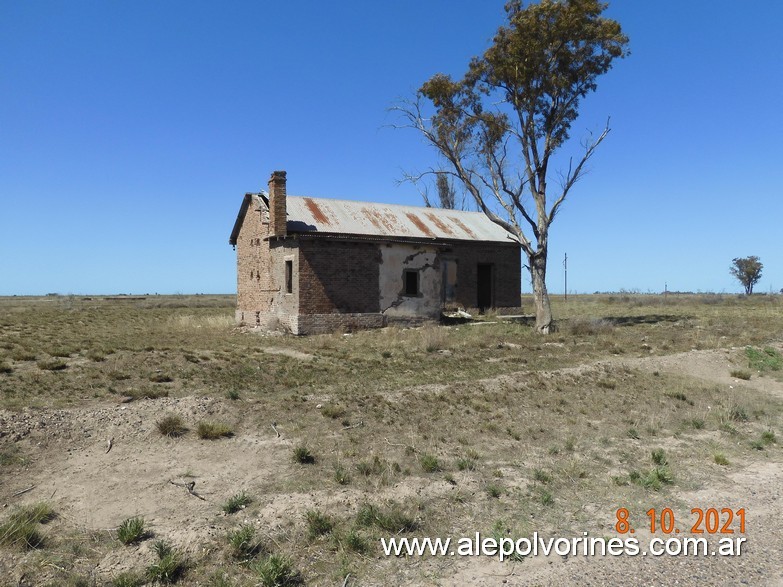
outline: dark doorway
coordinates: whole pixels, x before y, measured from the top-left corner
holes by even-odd
[[[482,311],[493,306],[493,266],[490,264],[478,264],[477,269],[477,307]]]

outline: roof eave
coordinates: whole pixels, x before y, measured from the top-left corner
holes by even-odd
[[[266,240],[283,240],[287,238],[326,238],[334,240],[369,242],[393,242],[413,244],[443,245],[464,244],[489,244],[505,246],[521,246],[510,234],[508,241],[476,239],[459,239],[435,237],[430,238],[418,236],[403,236],[358,234],[334,232],[294,231],[289,230],[285,237],[269,236]]]

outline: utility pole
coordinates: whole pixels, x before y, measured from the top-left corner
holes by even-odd
[[[565,253],[563,264],[564,270],[564,301],[567,302],[568,289],[567,288],[567,253]]]

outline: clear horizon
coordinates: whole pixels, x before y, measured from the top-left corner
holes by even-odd
[[[387,110],[438,71],[461,77],[471,57],[484,51],[504,19],[503,2],[400,2],[387,10],[359,2],[294,4],[242,1],[225,5],[203,1],[123,4],[78,0],[67,3],[0,1],[0,204],[0,255],[3,271],[0,295],[236,293],[236,262],[228,238],[245,192],[263,190],[271,170],[286,169],[290,194],[423,206],[416,187],[398,183],[403,172],[427,168],[438,159],[414,132],[389,128],[396,120]],[[783,247],[773,241],[783,214],[781,148],[783,116],[775,97],[783,94],[778,41],[783,4],[769,0],[745,4],[725,0],[643,3],[615,0],[606,11],[629,35],[631,55],[598,81],[598,90],[584,100],[572,132],[573,142],[611,119],[612,131],[591,161],[590,172],[575,188],[552,227],[548,279],[550,293],[563,294],[563,256],[568,253],[568,293],[674,291],[740,293],[743,287],[728,273],[732,258],[757,254],[765,266],[756,293],[778,292],[783,286]],[[523,272],[523,294],[530,294],[529,280]]]

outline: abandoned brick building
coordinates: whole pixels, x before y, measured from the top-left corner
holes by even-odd
[[[237,252],[238,289],[236,321],[249,326],[283,327],[296,334],[324,333],[340,329],[381,327],[396,320],[409,321],[438,318],[444,308],[507,308],[520,306],[520,247],[512,236],[482,213],[304,197],[286,196],[286,172],[276,170],[270,178],[268,193],[246,193],[229,240]]]

